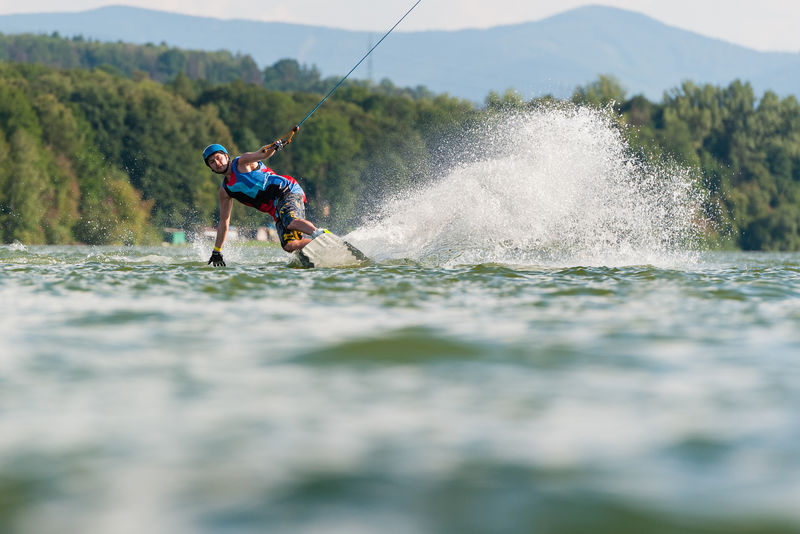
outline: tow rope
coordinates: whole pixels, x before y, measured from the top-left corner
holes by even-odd
[[[329,92],[303,119],[286,134],[273,143],[274,145],[280,142],[283,146],[290,143],[302,124],[335,92],[360,65],[381,43],[414,9],[422,0],[417,0],[415,4],[386,32],[383,36],[355,65]]]

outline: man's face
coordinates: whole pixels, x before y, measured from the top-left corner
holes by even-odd
[[[229,159],[229,157],[226,153],[218,152],[208,158],[208,164],[212,171],[218,174],[223,174],[227,171]]]

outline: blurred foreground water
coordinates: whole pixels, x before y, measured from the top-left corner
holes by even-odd
[[[289,533],[430,532],[800,532],[800,255],[701,253],[682,266],[569,267],[497,264],[433,265],[407,260],[385,262],[357,269],[300,270],[286,267],[288,256],[276,248],[229,246],[227,270],[205,267],[205,250],[190,248],[0,247],[0,532],[285,532]]]

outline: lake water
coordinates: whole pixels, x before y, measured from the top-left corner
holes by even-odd
[[[357,269],[300,270],[286,267],[287,256],[276,248],[230,247],[228,269],[207,268],[199,248],[0,247],[0,348],[0,531],[9,532],[109,532],[635,532],[800,532],[800,254],[701,253],[682,266],[551,267],[490,264],[435,266],[408,261],[382,263]]]
[[[347,238],[376,261],[362,268],[304,270],[287,267],[288,256],[276,247],[226,244],[227,269],[207,267],[210,244],[148,248],[0,246],[0,532],[23,533],[489,533],[798,533],[800,523],[800,254],[704,253],[699,238],[707,227],[692,172],[631,158],[616,129],[599,113],[576,109],[552,109],[510,119],[477,143],[481,153],[465,156],[427,183],[386,198]]]

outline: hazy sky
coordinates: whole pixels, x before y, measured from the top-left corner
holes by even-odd
[[[619,7],[643,13],[670,25],[760,50],[774,50],[800,52],[800,0],[794,0],[554,0],[424,0],[397,30],[451,30],[469,28],[479,28],[537,20],[583,5],[598,4]],[[412,6],[415,0],[341,0],[326,2],[319,0],[170,0],[58,0],[0,0],[0,14],[78,11],[109,5],[120,4],[218,18],[245,18],[268,21],[290,22],[350,29],[384,32]]]

